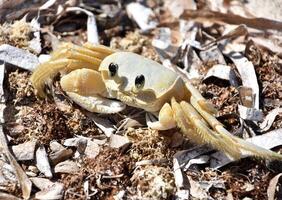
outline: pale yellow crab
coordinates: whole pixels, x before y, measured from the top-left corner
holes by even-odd
[[[158,115],[158,121],[148,123],[149,127],[154,129],[163,130],[179,127],[183,133],[193,141],[200,144],[208,144],[217,149],[224,152],[229,156],[236,159],[249,155],[270,159],[282,159],[282,155],[260,147],[234,136],[226,130],[223,126],[213,115],[216,111],[201,95],[190,83],[188,79],[154,61],[130,52],[119,52],[107,47],[100,45],[95,46],[86,43],[84,46],[79,46],[67,43],[63,45],[53,53],[49,61],[40,65],[34,72],[31,78],[34,87],[37,91],[38,95],[44,96],[44,85],[49,78],[52,78],[60,71],[65,73],[60,80],[61,87],[77,104],[90,111],[100,113],[116,113],[122,111],[126,105],[141,108],[147,111]]]

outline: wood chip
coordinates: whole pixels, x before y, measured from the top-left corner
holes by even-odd
[[[120,148],[126,145],[129,145],[130,143],[129,139],[125,136],[118,135],[114,134],[112,134],[110,138],[110,139],[109,143],[110,147],[115,148]]]
[[[36,151],[36,165],[39,171],[45,175],[46,177],[51,178],[53,176],[51,170],[51,168],[49,162],[47,153],[44,146],[42,144]]]
[[[66,161],[61,162],[57,164],[54,168],[54,172],[57,173],[64,173],[73,174],[79,171],[80,169],[76,163],[76,162],[70,160],[66,160]]]
[[[27,160],[33,160],[34,158],[35,153],[35,149],[37,141],[35,140],[31,140],[33,141],[28,141],[24,143],[12,146],[12,151],[14,154],[17,160],[22,160],[20,161]]]
[[[50,147],[51,151],[49,155],[50,160],[52,164],[52,165],[56,165],[56,164],[65,160],[69,158],[73,155],[73,151],[71,149],[67,149],[61,145],[61,144],[56,141],[51,141],[50,143]]]

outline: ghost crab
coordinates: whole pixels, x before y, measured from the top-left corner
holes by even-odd
[[[35,70],[31,78],[33,85],[39,96],[44,97],[44,85],[49,78],[53,78],[59,71],[66,73],[60,80],[62,88],[73,101],[89,111],[100,113],[116,113],[122,111],[126,105],[141,108],[147,111],[158,115],[158,121],[148,123],[149,127],[154,129],[163,130],[179,127],[183,133],[193,141],[200,144],[208,144],[217,149],[224,152],[229,156],[233,158],[238,159],[244,155],[250,155],[270,159],[282,159],[282,155],[260,147],[234,136],[226,130],[220,122],[213,116],[216,112],[212,105],[208,103],[194,87],[190,83],[188,79],[154,61],[130,52],[119,52],[107,47],[100,45],[92,45],[87,43],[82,46],[67,43],[62,45],[58,50],[54,51],[49,61],[42,64]]]

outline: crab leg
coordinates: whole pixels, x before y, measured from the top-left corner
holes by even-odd
[[[47,62],[40,65],[34,72],[31,77],[31,81],[39,96],[43,97],[45,96],[44,91],[44,85],[48,79],[52,79],[58,72],[62,71],[68,72],[76,69],[85,68],[96,70],[98,69],[101,62],[105,57],[115,52],[109,48],[99,45],[95,46],[90,44],[85,44],[85,47],[82,47],[68,43],[63,43],[57,51],[53,52],[51,59]]]
[[[237,145],[228,145],[231,141],[222,139],[220,135],[216,132],[210,129],[210,127],[204,122],[203,122],[202,118],[198,113],[189,103],[183,101],[179,104],[173,98],[171,102],[173,110],[175,114],[175,119],[178,125],[182,130],[182,132],[186,135],[196,143],[201,144],[209,144],[217,149],[224,151],[227,155],[233,158],[238,159],[240,158],[240,152]]]
[[[258,157],[270,159],[282,159],[282,155],[258,146],[251,143],[240,138],[234,136],[224,128],[222,124],[213,116],[209,113],[204,110],[198,103],[196,99],[192,96],[191,99],[191,103],[194,107],[208,123],[218,134],[221,138],[221,140],[225,141],[229,146],[236,146],[238,150],[239,150],[241,154],[257,156]]]

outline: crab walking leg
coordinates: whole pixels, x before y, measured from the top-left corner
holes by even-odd
[[[203,117],[218,134],[221,135],[222,139],[225,140],[228,145],[236,145],[239,150],[240,148],[241,154],[247,155],[245,156],[251,155],[263,158],[270,159],[277,159],[281,160],[282,159],[282,155],[267,149],[260,147],[240,138],[234,136],[224,128],[222,124],[213,116],[209,113],[204,110],[198,103],[196,99],[192,96],[191,99],[191,103],[195,108]],[[230,140],[234,141],[233,144],[229,142]]]
[[[52,59],[65,58],[65,57],[70,58],[75,58],[90,62],[93,62],[93,58],[94,60],[98,59],[102,60],[107,56],[113,53],[114,53],[114,51],[110,52],[105,52],[103,48],[99,46],[98,48],[98,45],[95,49],[91,50],[85,47],[83,47],[69,43],[64,43],[55,51],[54,51],[52,55]]]
[[[92,51],[99,52],[109,55],[116,52],[115,50],[109,47],[107,47],[103,45],[94,45],[90,43],[86,42],[88,43],[83,44],[83,48],[84,47]]]
[[[226,143],[226,141],[221,139],[217,133],[209,128],[206,123],[202,122],[202,118],[192,106],[186,102],[182,101],[179,105],[174,99],[172,99],[172,106],[173,110],[175,113],[175,121],[176,119],[178,125],[182,130],[183,133],[187,135],[190,139],[199,144],[209,144],[219,150],[223,151],[229,156],[233,158],[238,159],[240,158],[240,152],[237,148],[236,146],[232,145],[231,146]]]
[[[44,97],[45,96],[44,91],[44,85],[48,79],[53,79],[56,74],[60,71],[62,70],[69,71],[76,69],[83,68],[81,67],[93,69],[94,68],[98,68],[101,61],[97,61],[96,63],[90,63],[78,60],[68,59],[58,59],[60,60],[55,60],[44,63],[38,66],[34,72],[33,73],[30,79],[34,87],[37,91],[37,93],[40,97]]]
[[[173,112],[171,106],[167,103],[165,103],[161,109],[159,113],[159,121],[153,122],[149,122],[147,123],[148,127],[153,128],[151,129],[162,130],[166,130],[171,129],[176,127],[176,124],[174,119]]]
[[[62,77],[60,83],[62,88],[72,100],[85,109],[91,112],[104,113],[116,113],[121,111],[125,108],[125,104],[118,101],[108,99],[103,97],[108,96],[106,87],[103,81],[100,73],[94,70],[88,69],[77,69]]]

